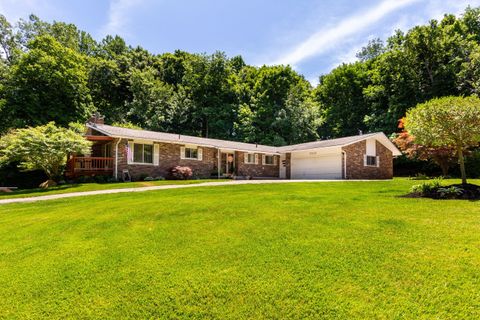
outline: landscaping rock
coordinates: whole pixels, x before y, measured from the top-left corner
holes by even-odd
[[[55,186],[58,184],[53,180],[49,180],[51,179],[48,180],[44,182],[39,185],[40,188],[44,188],[44,189]]]

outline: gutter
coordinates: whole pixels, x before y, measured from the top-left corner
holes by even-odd
[[[344,157],[343,160],[344,164],[343,162],[344,170],[344,179],[347,180],[347,155],[345,151],[343,150],[342,149],[342,153]]]

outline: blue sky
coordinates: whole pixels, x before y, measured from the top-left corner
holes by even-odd
[[[108,34],[119,34],[131,45],[139,45],[154,53],[170,52],[177,49],[193,52],[211,53],[217,50],[225,51],[229,56],[242,55],[248,64],[290,64],[314,84],[319,75],[327,73],[342,62],[355,61],[355,53],[371,39],[376,38],[386,39],[396,29],[408,30],[412,26],[425,23],[434,18],[441,18],[445,12],[460,14],[468,5],[480,7],[480,0],[361,0],[357,1],[339,0],[293,0],[287,1],[273,0],[122,0],[0,0],[0,12],[12,22],[34,13],[46,21],[56,20],[75,23],[78,27],[91,33],[97,40]]]

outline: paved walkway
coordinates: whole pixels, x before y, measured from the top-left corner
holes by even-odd
[[[150,191],[155,190],[174,189],[198,187],[220,186],[231,185],[256,184],[288,183],[309,182],[340,182],[346,180],[233,180],[235,181],[219,182],[209,182],[194,184],[172,185],[168,185],[145,187],[114,189],[90,191],[66,193],[22,198],[2,199],[0,200],[0,204],[19,203],[42,201],[56,199],[94,195],[139,192]]]

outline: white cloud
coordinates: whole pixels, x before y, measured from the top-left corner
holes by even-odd
[[[294,65],[310,57],[321,54],[333,48],[346,40],[347,38],[363,31],[377,22],[389,14],[420,0],[385,0],[377,6],[365,12],[360,12],[344,19],[334,26],[330,28],[321,29],[296,46],[294,49],[272,62],[272,64],[289,64]]]
[[[109,35],[122,34],[127,33],[126,27],[129,21],[129,13],[137,6],[141,5],[143,2],[143,0],[111,0],[108,15],[108,20],[106,24],[102,27],[101,32],[101,36]]]

